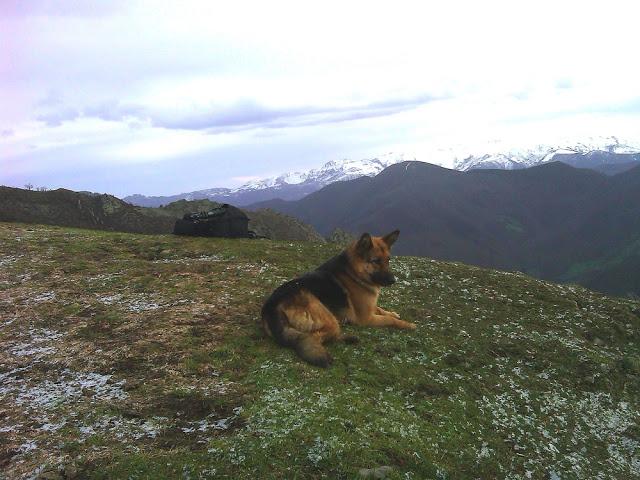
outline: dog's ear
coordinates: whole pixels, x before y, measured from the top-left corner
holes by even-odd
[[[400,232],[399,230],[396,230],[384,236],[382,239],[387,245],[389,247],[390,247],[394,244],[398,237]]]
[[[363,233],[359,240],[357,242],[356,246],[356,250],[360,255],[364,255],[372,249],[373,245],[371,235],[368,233]]]

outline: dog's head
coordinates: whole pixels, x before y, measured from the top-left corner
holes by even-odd
[[[399,230],[396,230],[386,235],[381,237],[372,236],[368,233],[364,233],[350,248],[351,265],[357,276],[366,282],[379,286],[387,286],[395,283],[395,278],[389,268],[390,251],[391,247],[397,239],[399,235]]]

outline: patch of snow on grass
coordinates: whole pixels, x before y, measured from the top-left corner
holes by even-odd
[[[58,430],[67,424],[66,420],[63,420],[57,423],[45,423],[37,429],[41,431],[54,432]]]
[[[149,299],[148,295],[141,293],[130,297],[126,297],[121,294],[116,294],[97,297],[97,300],[106,305],[110,306],[118,304],[130,312],[138,313],[146,311],[157,310],[165,305]]]
[[[53,347],[34,347],[28,344],[20,344],[11,350],[11,354],[18,356],[35,356],[39,358],[53,353],[57,350]]]
[[[55,292],[51,291],[46,291],[48,292],[43,292],[36,296],[29,299],[31,301],[29,302],[37,303],[41,303],[54,300],[56,296]]]
[[[212,429],[217,430],[226,430],[230,428],[232,424],[234,419],[237,418],[237,414],[229,417],[218,419],[210,418],[208,417],[202,420],[193,422],[188,422],[186,427],[181,427],[181,430],[185,433],[204,432],[208,431]]]
[[[513,392],[482,398],[478,403],[480,410],[489,414],[496,429],[504,433],[515,450],[527,457],[526,467],[535,470],[546,466],[558,471],[571,471],[579,478],[595,478],[597,473],[630,473],[632,477],[640,478],[640,460],[636,454],[640,449],[640,442],[626,436],[625,432],[640,420],[640,414],[625,402],[617,402],[607,393],[562,394],[557,391],[538,396],[522,395],[515,382],[511,387]],[[596,462],[586,454],[588,448],[593,449],[595,445],[603,445],[609,457]],[[559,453],[568,449],[571,453],[563,455]],[[581,475],[588,472],[594,477]],[[572,425],[571,431],[567,431],[568,425]],[[480,447],[478,457],[482,456]]]
[[[122,400],[128,396],[122,388],[123,382],[110,383],[111,375],[103,375],[91,372],[87,373],[73,371],[65,369],[57,379],[44,381],[34,386],[20,385],[16,397],[16,404],[21,405],[26,405],[33,408],[48,408],[74,402],[86,395],[98,400]]]
[[[164,428],[168,425],[169,419],[161,416],[153,417],[144,421],[133,419],[126,419],[118,416],[106,415],[101,417],[91,424],[80,426],[78,429],[83,436],[83,441],[93,435],[109,433],[120,439],[131,438],[138,440],[142,438],[154,438],[158,436]]]
[[[55,341],[64,336],[65,334],[44,328],[31,328],[28,332],[29,338],[27,341],[19,343],[13,346],[9,351],[12,355],[19,357],[32,356],[38,359],[55,352],[56,348],[52,346],[47,346],[46,343]]]
[[[7,267],[11,265],[24,256],[22,255],[10,255],[6,256],[0,257],[0,267]]]
[[[23,444],[19,446],[19,449],[20,453],[26,453],[36,449],[37,448],[37,444],[35,441],[31,440],[31,441],[24,442]]]
[[[119,294],[113,294],[115,295],[110,295],[98,297],[97,300],[106,305],[112,305],[117,302],[121,302],[120,301],[123,297],[123,295]]]
[[[221,256],[215,255],[201,255],[200,257],[188,258],[170,258],[154,260],[152,263],[175,264],[187,264],[191,262],[217,262],[227,260]]]
[[[115,279],[117,277],[122,275],[122,273],[106,273],[104,274],[100,274],[95,276],[89,277],[86,280],[90,282],[104,282]]]
[[[127,305],[127,309],[131,312],[139,313],[141,312],[159,309],[162,305],[158,303],[151,301],[147,300],[143,294],[138,297],[133,299],[128,300]]]

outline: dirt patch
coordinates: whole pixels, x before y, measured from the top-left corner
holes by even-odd
[[[213,398],[203,396],[200,392],[174,392],[160,398],[153,406],[153,409],[163,415],[172,418],[179,418],[185,420],[192,420],[201,419],[213,414],[221,414],[217,410],[222,410],[218,400]]]
[[[426,382],[421,382],[416,385],[416,393],[423,395],[427,397],[438,397],[450,395],[451,391],[446,387],[437,383],[433,382],[428,382],[424,381]]]

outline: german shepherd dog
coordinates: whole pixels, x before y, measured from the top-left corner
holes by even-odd
[[[357,337],[341,334],[341,323],[381,327],[385,326],[406,329],[416,329],[416,324],[401,320],[397,313],[384,310],[376,305],[381,287],[395,284],[395,279],[389,268],[390,249],[399,236],[399,230],[382,237],[375,237],[365,233],[338,255],[332,258],[313,271],[283,284],[274,291],[264,304],[261,313],[263,327],[281,346],[293,348],[302,359],[314,365],[327,368],[333,359],[322,344],[335,340],[353,343],[358,341]]]

